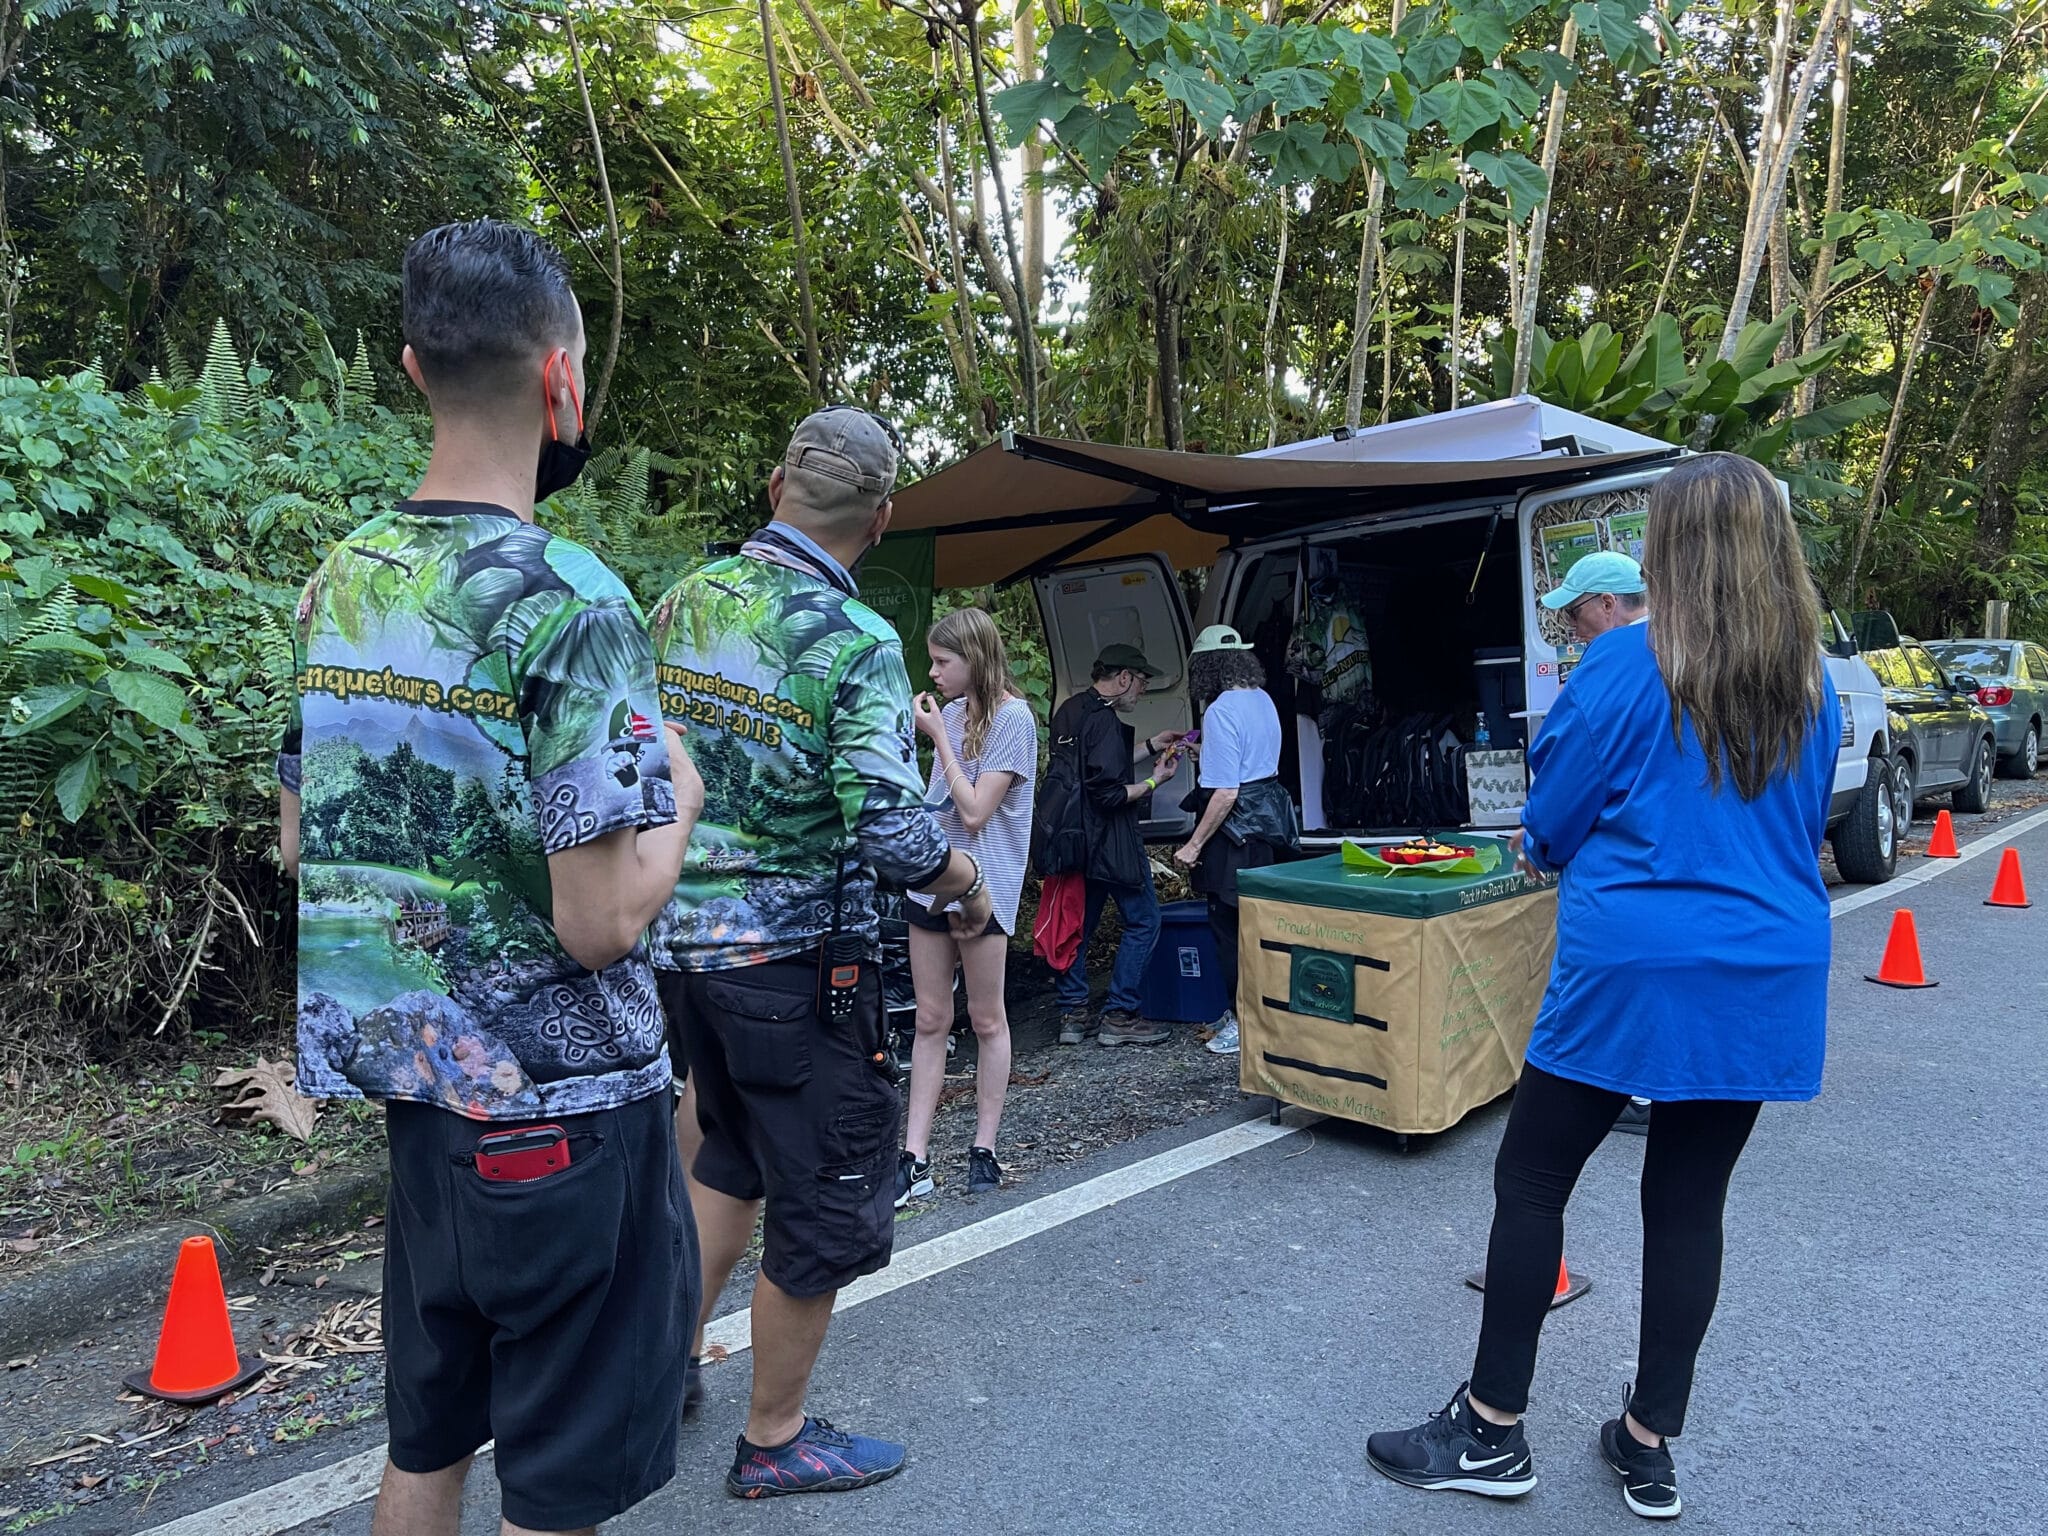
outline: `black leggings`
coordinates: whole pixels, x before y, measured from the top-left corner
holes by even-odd
[[[1206,896],[1208,918],[1218,958],[1220,976],[1226,993],[1226,1007],[1235,1010],[1239,975],[1239,907],[1214,892]]]
[[[1657,1102],[1652,1115],[1640,1187],[1644,1231],[1640,1337],[1632,1414],[1646,1428],[1663,1436],[1681,1434],[1699,1350],[1718,1298],[1723,1250],[1723,1215],[1729,1180],[1758,1115],[1757,1102],[1698,1100]],[[1563,1211],[1583,1167],[1613,1125],[1628,1096],[1524,1067],[1495,1165],[1496,1205],[1488,1253],[1483,1320],[1471,1384],[1471,1394],[1492,1409],[1519,1414],[1526,1410],[1540,1330],[1555,1289],[1563,1245]]]

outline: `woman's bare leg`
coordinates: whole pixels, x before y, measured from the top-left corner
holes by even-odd
[[[912,974],[917,1004],[905,1146],[920,1161],[928,1158],[930,1130],[944,1081],[947,1056],[946,1046],[954,1015],[953,976],[960,952],[950,934],[935,932],[910,924],[909,941]]]
[[[993,1151],[1003,1109],[1011,1066],[1012,1048],[1005,1001],[1005,979],[1009,937],[998,931],[959,945],[961,964],[965,977],[969,1015],[977,1040],[977,1120],[974,1144]]]

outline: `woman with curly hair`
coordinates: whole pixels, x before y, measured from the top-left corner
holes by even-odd
[[[1265,670],[1249,643],[1227,625],[1212,625],[1202,631],[1191,652],[1190,687],[1201,728],[1194,744],[1199,758],[1198,787],[1186,807],[1199,813],[1192,837],[1173,855],[1177,864],[1190,873],[1190,885],[1205,896],[1228,1005],[1207,1048],[1217,1054],[1235,1054],[1239,1048],[1239,1029],[1235,1011],[1239,970],[1237,873],[1271,864],[1300,847],[1293,802],[1278,777],[1282,738],[1278,710],[1265,689]]]

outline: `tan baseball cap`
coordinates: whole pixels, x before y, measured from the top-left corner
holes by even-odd
[[[872,510],[892,493],[900,460],[897,435],[886,421],[859,407],[833,406],[810,414],[796,427],[782,461],[806,505],[819,512]]]

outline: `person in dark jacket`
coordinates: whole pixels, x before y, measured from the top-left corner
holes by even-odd
[[[1081,1044],[1093,1032],[1103,1046],[1161,1043],[1169,1031],[1140,1017],[1139,986],[1160,929],[1160,914],[1140,829],[1153,791],[1174,769],[1184,731],[1164,730],[1143,743],[1154,766],[1138,777],[1135,730],[1121,718],[1162,674],[1134,645],[1112,644],[1102,651],[1092,667],[1092,684],[1063,703],[1051,718],[1052,752],[1080,750],[1084,825],[1090,854],[1084,873],[1085,904],[1080,950],[1058,982],[1062,1044]],[[1090,1013],[1085,959],[1088,943],[1106,903],[1114,900],[1125,924],[1099,1023]]]

